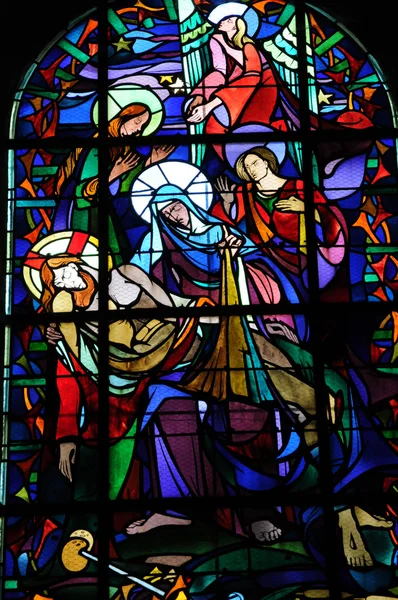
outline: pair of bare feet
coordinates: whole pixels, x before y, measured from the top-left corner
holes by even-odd
[[[155,513],[147,519],[138,520],[131,523],[126,529],[126,533],[129,535],[134,535],[146,533],[153,529],[164,526],[185,526],[191,524],[191,520],[180,517],[175,517],[158,513]],[[269,542],[276,541],[282,534],[281,529],[277,527],[267,520],[254,522],[251,526],[251,530],[258,541],[263,542]]]
[[[338,512],[338,522],[342,535],[343,551],[349,567],[354,568],[364,568],[373,566],[373,560],[366,546],[360,531],[361,527],[370,527],[380,529],[389,529],[393,527],[393,522],[384,517],[370,514],[359,507],[355,507]],[[186,526],[192,524],[190,519],[155,513],[148,518],[133,522],[126,529],[127,535],[134,535],[141,534],[162,526]],[[266,519],[252,523],[251,530],[258,542],[276,542],[282,535],[282,530]]]
[[[393,521],[389,520],[384,517],[370,514],[359,507],[355,507],[352,509],[347,509],[340,512],[338,519],[340,529],[342,533],[343,551],[348,565],[352,568],[364,568],[373,566],[373,559],[367,549],[359,528],[364,527],[368,527],[380,529],[389,529],[393,527]],[[269,521],[265,520],[253,523],[251,526],[252,531],[258,541],[263,542],[276,542],[281,536],[283,532]]]

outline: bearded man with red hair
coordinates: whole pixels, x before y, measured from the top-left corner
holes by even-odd
[[[115,486],[111,493],[116,496],[120,494],[130,497],[136,493],[129,486],[130,464],[132,460],[136,422],[142,393],[154,373],[162,373],[193,355],[196,347],[195,328],[189,328],[187,335],[179,336],[175,323],[154,318],[140,319],[119,319],[109,322],[109,437],[111,446],[125,442],[128,459],[120,468]],[[56,346],[58,357],[56,371],[56,383],[59,396],[59,406],[56,428],[56,439],[59,443],[59,470],[71,482],[75,479],[73,466],[78,451],[82,460],[82,448],[96,448],[98,436],[98,326],[94,321],[66,322],[51,325],[47,330],[48,341]],[[98,309],[98,294],[97,271],[75,256],[61,255],[45,259],[41,268],[43,287],[41,302],[46,311],[53,313],[83,311],[88,313]],[[138,267],[131,265],[123,265],[109,272],[109,310],[133,308],[155,309],[160,305],[172,307],[173,302],[170,296]],[[94,477],[91,483],[87,480],[79,483],[79,491],[75,482],[75,497],[77,492],[80,498],[89,499],[96,495]],[[174,347],[178,339],[178,349]]]

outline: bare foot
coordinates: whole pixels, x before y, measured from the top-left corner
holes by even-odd
[[[128,535],[132,535],[145,533],[155,528],[162,526],[171,525],[175,526],[186,525],[191,525],[191,520],[182,518],[159,514],[160,513],[155,513],[146,520],[145,519],[136,521],[132,523],[126,528],[126,532]]]
[[[354,568],[359,568],[370,567],[374,564],[371,556],[367,550],[363,539],[357,527],[357,525],[350,508],[339,512],[339,527],[341,528],[344,554],[347,561],[348,566]]]
[[[354,508],[356,518],[358,522],[359,526],[367,526],[371,527],[384,529],[388,529],[392,528],[394,524],[393,521],[387,519],[381,516],[371,515],[359,507]]]
[[[251,529],[254,535],[258,541],[263,542],[267,542],[276,541],[282,534],[282,530],[278,528],[269,521],[267,520],[261,520],[263,521],[258,521],[251,524]]]

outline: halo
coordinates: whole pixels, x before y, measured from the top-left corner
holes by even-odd
[[[85,540],[87,540],[88,545],[87,550],[90,552],[94,545],[94,539],[92,535],[89,531],[83,530],[76,530],[70,534],[70,538],[79,538]]]
[[[228,2],[218,6],[211,11],[208,16],[208,21],[214,25],[218,25],[223,19],[233,16],[242,17],[247,25],[247,33],[249,37],[253,37],[257,33],[259,26],[259,17],[254,9],[244,4],[237,2]]]
[[[23,268],[23,277],[28,290],[35,299],[40,300],[43,288],[40,272],[43,263],[46,258],[63,254],[70,254],[70,256],[78,256],[81,261],[97,271],[99,267],[98,250],[98,239],[86,233],[70,231],[62,231],[44,237],[31,249],[25,258],[25,262]],[[112,268],[112,259],[109,255],[109,268]]]
[[[137,214],[149,223],[151,220],[151,213],[149,205],[159,188],[165,185],[171,184],[176,186],[189,197],[194,204],[207,211],[212,202],[213,196],[213,192],[210,183],[202,172],[196,167],[190,164],[180,161],[167,161],[149,167],[142,172],[134,182],[132,189],[131,199],[133,207]]]
[[[109,121],[115,117],[127,106],[135,103],[143,105],[147,107],[150,113],[150,119],[142,134],[144,137],[152,134],[159,129],[163,119],[164,111],[162,103],[158,96],[149,89],[136,84],[122,84],[109,89],[108,92],[108,119]],[[92,115],[93,122],[98,126],[98,100],[93,104]]]

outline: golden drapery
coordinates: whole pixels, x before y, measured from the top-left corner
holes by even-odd
[[[195,371],[184,385],[186,390],[207,394],[217,401],[233,400],[234,395],[256,404],[274,399],[275,390],[285,407],[295,405],[311,421],[316,412],[315,392],[312,386],[298,378],[291,361],[276,348],[273,343],[244,327],[244,316],[233,315],[221,315],[217,340],[209,358],[204,363],[199,361]],[[221,306],[238,306],[240,302],[238,288],[232,266],[232,258],[230,249],[225,249],[222,262],[221,295],[220,293]],[[250,352],[258,353],[258,362],[251,360]]]
[[[249,351],[241,316],[237,315],[220,315],[219,332],[215,347],[208,361],[200,367],[200,371],[185,385],[186,389],[211,395],[216,401],[224,401],[232,395],[248,398],[249,394],[246,369],[245,358]],[[236,306],[240,304],[237,285],[232,268],[232,256],[229,248],[224,249],[222,263],[221,288],[220,298],[222,306]]]

